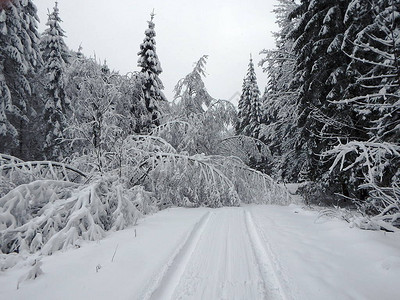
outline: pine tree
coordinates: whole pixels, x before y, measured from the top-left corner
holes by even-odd
[[[109,77],[111,73],[110,69],[109,68],[106,60],[104,60],[104,62],[101,68],[102,76],[103,80],[107,83],[109,83]]]
[[[354,125],[354,119],[351,111],[335,106],[330,102],[341,98],[350,81],[346,73],[346,69],[351,60],[340,50],[345,30],[343,18],[350,0],[330,1],[320,1],[302,0],[300,5],[291,13],[290,17],[300,19],[292,31],[288,33],[288,37],[294,40],[293,49],[297,57],[294,77],[292,83],[292,88],[299,90],[298,104],[297,108],[299,116],[298,125],[301,130],[301,140],[298,144],[296,151],[298,156],[305,154],[307,158],[302,169],[310,170],[309,179],[314,180],[321,178],[323,173],[327,171],[328,165],[324,165],[320,155],[337,143],[338,138],[345,139],[358,133]]]
[[[258,87],[257,80],[252,59],[250,59],[250,64],[248,80],[250,85],[249,94],[251,101],[250,122],[248,128],[244,128],[249,132],[251,137],[258,137],[260,121],[261,121],[261,109],[260,92]]]
[[[60,159],[63,155],[63,149],[62,144],[63,132],[67,125],[66,117],[67,113],[70,109],[70,104],[65,91],[66,80],[65,69],[70,56],[69,51],[64,41],[65,34],[60,25],[61,20],[59,16],[58,2],[55,2],[53,12],[49,14],[47,25],[48,27],[43,34],[41,42],[41,48],[44,65],[44,70],[46,81],[45,89],[49,97],[46,101],[44,109],[45,131],[44,151],[47,159]]]
[[[242,89],[242,91],[238,105],[238,121],[236,125],[236,134],[238,135],[242,134],[244,128],[248,123],[249,125],[249,119],[251,104],[247,97],[248,93],[248,88],[247,79],[246,76],[243,80]]]
[[[162,91],[163,87],[164,88],[159,76],[162,72],[161,64],[156,53],[156,43],[155,38],[156,34],[154,29],[155,25],[153,21],[155,14],[152,12],[150,21],[148,21],[148,28],[145,32],[145,38],[143,42],[140,46],[138,65],[141,69],[141,73],[143,82],[142,86],[147,110],[148,110],[152,117],[152,124],[158,126],[160,123],[160,119],[162,108],[161,102],[167,101]]]
[[[368,137],[381,142],[399,143],[400,137],[400,107],[399,103],[400,93],[399,89],[400,85],[400,29],[398,25],[400,21],[400,0],[368,1],[353,0],[350,5],[345,17],[348,28],[346,32],[346,39],[343,44],[343,50],[352,60],[348,70],[357,75],[356,79],[346,92],[346,99],[342,103],[346,102],[354,107],[359,119],[364,120],[364,128],[369,131]]]
[[[279,31],[274,34],[276,41],[276,48],[272,50],[262,50],[265,57],[259,64],[263,67],[263,71],[267,73],[269,78],[265,92],[262,98],[262,119],[259,137],[269,148],[274,157],[273,168],[273,174],[281,179],[289,180],[293,180],[297,177],[304,162],[303,158],[293,151],[297,146],[299,142],[299,130],[297,126],[298,115],[297,112],[297,102],[299,90],[291,87],[294,75],[296,58],[296,54],[293,50],[293,40],[287,37],[288,33],[291,32],[298,22],[297,18],[289,19],[289,16],[298,5],[293,0],[280,0],[273,11],[276,15]]]
[[[36,14],[36,8],[31,0],[2,1],[0,8],[0,142],[0,152],[12,153],[17,156],[23,157],[24,146],[23,143],[25,126],[32,112],[32,110],[29,103],[32,91],[30,80],[32,75],[41,62],[39,50],[39,35],[37,31],[37,24],[38,18]]]
[[[261,119],[261,113],[260,92],[258,86],[252,58],[250,58],[249,66],[247,74],[243,84],[242,92],[241,97],[238,104],[239,112],[239,118],[238,123],[236,127],[237,134],[243,134],[248,136],[257,137],[258,135],[259,127]]]
[[[347,27],[342,48],[351,60],[347,73],[354,74],[353,82],[348,86],[343,100],[333,102],[338,106],[350,107],[355,113],[359,123],[366,134],[355,139],[339,145],[330,152],[336,159],[333,165],[338,165],[338,157],[342,162],[342,167],[331,170],[346,174],[353,179],[348,186],[353,197],[370,203],[375,211],[379,211],[393,203],[393,199],[397,199],[397,210],[400,209],[398,194],[400,194],[400,157],[399,153],[400,141],[400,39],[400,29],[398,25],[400,21],[400,0],[368,1],[352,0],[345,15],[345,23]]]

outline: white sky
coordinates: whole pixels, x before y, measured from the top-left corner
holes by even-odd
[[[271,32],[277,31],[274,14],[271,12],[277,0],[204,0],[200,1],[186,0],[149,0],[145,1],[127,0],[59,0],[60,17],[64,21],[61,25],[66,32],[66,44],[75,51],[82,43],[83,51],[87,56],[95,55],[102,60],[107,59],[110,69],[118,70],[122,74],[137,70],[137,53],[143,38],[150,12],[155,9],[157,53],[164,71],[160,77],[164,84],[166,97],[172,101],[174,87],[177,81],[191,71],[193,64],[204,54],[208,55],[206,86],[212,97],[220,99],[229,99],[237,92],[241,91],[242,81],[247,71],[249,56],[252,52],[256,65],[260,59],[259,53],[263,48],[274,48],[274,41]],[[47,9],[53,10],[54,0],[33,0],[37,7],[40,20],[39,31],[43,32],[47,19]],[[258,83],[261,91],[264,90],[267,77],[257,66]]]

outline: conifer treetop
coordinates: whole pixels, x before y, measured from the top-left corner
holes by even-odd
[[[158,76],[162,73],[161,65],[156,52],[156,43],[155,38],[156,34],[154,28],[155,28],[154,19],[155,16],[154,11],[150,14],[151,18],[148,22],[148,27],[145,32],[145,37],[138,53],[139,58],[138,61],[138,65],[141,69],[140,73],[142,80],[142,86],[144,98],[147,110],[152,116],[152,123],[155,125],[159,125],[159,120],[161,116],[161,110],[162,110],[160,102],[165,102],[167,101],[162,91],[164,87],[161,80]]]
[[[148,28],[145,32],[145,37],[142,44],[140,46],[140,50],[138,53],[139,58],[138,61],[138,65],[141,69],[142,74],[148,70],[158,75],[162,73],[162,69],[158,57],[156,53],[156,43],[155,38],[156,34],[155,29],[155,24],[153,21],[155,16],[154,9],[151,14],[150,13],[151,18],[148,22]]]
[[[54,59],[55,52],[53,54],[54,49],[58,49],[56,54],[61,55],[61,59],[63,63],[68,63],[70,56],[68,48],[65,43],[64,38],[65,36],[66,38],[65,31],[61,28],[60,24],[62,21],[59,15],[58,1],[56,1],[54,6],[53,11],[48,13],[48,21],[46,22],[47,28],[44,32],[41,39],[41,46],[42,56],[45,63],[53,56]]]

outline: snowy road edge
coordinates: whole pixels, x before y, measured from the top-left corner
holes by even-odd
[[[260,272],[264,282],[267,292],[272,293],[267,295],[273,299],[277,299],[288,300],[286,293],[279,279],[273,263],[273,257],[267,250],[264,246],[262,242],[259,234],[253,219],[251,212],[246,210],[245,213],[246,224],[250,237],[253,249],[257,260],[259,264]]]
[[[147,288],[139,299],[172,299],[172,296],[175,290],[178,285],[188,263],[204,229],[210,218],[211,212],[206,212],[194,226],[193,228],[181,244],[180,244],[172,257],[155,278],[153,277],[151,286]]]

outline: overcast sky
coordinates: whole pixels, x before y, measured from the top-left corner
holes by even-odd
[[[82,44],[84,54],[91,57],[95,53],[100,60],[106,59],[110,68],[118,71],[122,74],[132,71],[137,71],[137,56],[151,12],[154,7],[156,15],[154,20],[156,33],[157,53],[164,71],[160,77],[164,84],[166,97],[172,101],[173,89],[177,81],[191,71],[193,64],[204,54],[208,55],[206,86],[212,97],[220,99],[229,99],[237,92],[241,91],[242,81],[248,66],[249,55],[251,52],[256,63],[260,60],[259,52],[265,48],[274,48],[274,41],[271,32],[278,30],[272,10],[276,0],[204,0],[200,1],[184,0],[149,0],[145,1],[127,0],[59,0],[60,17],[63,21],[62,26],[67,35],[66,44],[75,51]],[[43,32],[47,19],[47,9],[53,9],[54,0],[33,0],[37,7],[40,20],[39,31]],[[261,68],[257,66],[258,84],[262,92],[266,82],[266,74],[263,74]]]

